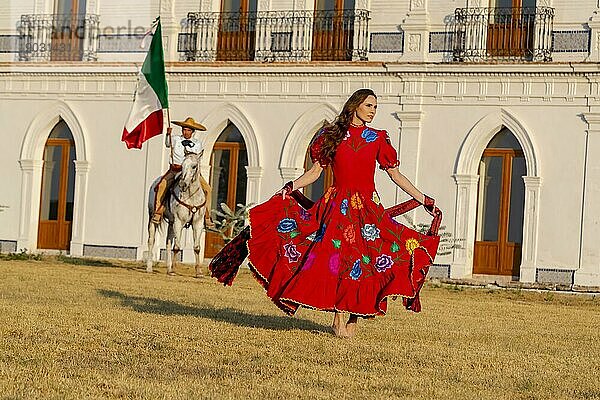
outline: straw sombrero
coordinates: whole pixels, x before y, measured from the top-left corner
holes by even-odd
[[[172,121],[172,123],[179,126],[202,131],[206,131],[206,128],[202,125],[198,123],[191,117],[187,117],[184,121]]]

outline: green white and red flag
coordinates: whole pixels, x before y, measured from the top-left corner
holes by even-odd
[[[163,110],[168,108],[168,89],[166,81],[160,19],[158,17],[154,25],[153,36],[144,62],[138,76],[138,80],[133,105],[123,131],[122,138],[128,148],[141,148],[143,142],[163,132]]]

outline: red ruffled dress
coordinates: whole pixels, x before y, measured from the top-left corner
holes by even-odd
[[[247,245],[250,268],[274,303],[287,314],[293,315],[300,306],[329,311],[344,311],[363,316],[384,315],[387,308],[387,297],[404,296],[406,307],[419,312],[418,294],[437,249],[439,237],[419,233],[395,221],[383,208],[374,184],[376,161],[383,170],[399,166],[397,155],[386,132],[365,126],[351,127],[339,146],[333,160],[324,159],[320,150],[324,137],[321,133],[310,147],[311,158],[325,167],[331,163],[335,182],[309,210],[304,209],[291,197],[284,200],[279,194],[250,210],[250,233]]]

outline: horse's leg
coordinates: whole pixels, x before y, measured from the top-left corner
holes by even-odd
[[[204,221],[204,212],[202,212],[195,217],[192,225],[193,231],[194,247],[193,247],[195,258],[195,267],[196,277],[199,278],[203,276],[202,268],[200,259],[201,241],[201,237],[203,229]]]
[[[166,242],[166,246],[165,253],[167,270],[167,274],[173,274],[173,260],[172,256],[173,240],[174,235],[173,230],[173,223],[169,222],[167,231]]]
[[[157,226],[150,221],[148,225],[148,252],[146,264],[146,272],[150,273],[153,272],[153,257],[154,249],[155,237]]]
[[[174,274],[174,270],[177,263],[179,254],[181,251],[181,239],[182,235],[183,225],[178,216],[175,214],[173,225],[174,235],[173,258],[173,267],[171,271],[168,271],[169,274]]]

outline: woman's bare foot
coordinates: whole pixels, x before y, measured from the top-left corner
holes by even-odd
[[[346,331],[346,326],[343,321],[342,313],[338,312],[335,312],[334,318],[332,326],[333,332],[335,336],[344,338],[348,337],[348,335]]]
[[[345,326],[346,333],[348,338],[351,338],[355,336],[357,329],[357,322],[358,316],[354,314],[351,314]]]

